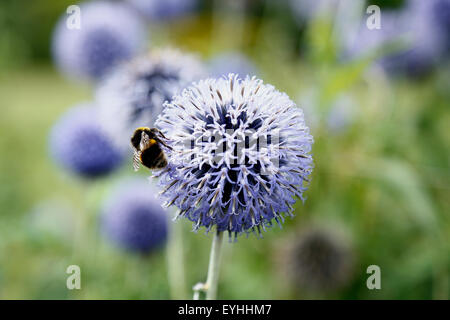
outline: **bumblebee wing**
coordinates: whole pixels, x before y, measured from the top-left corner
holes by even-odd
[[[141,152],[136,150],[135,151],[133,155],[133,165],[134,171],[138,171],[140,167],[140,161],[141,163],[140,156]]]

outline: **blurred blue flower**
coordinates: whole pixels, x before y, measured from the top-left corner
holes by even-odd
[[[164,188],[161,193],[167,200],[166,206],[174,204],[180,209],[178,216],[185,217],[194,222],[194,231],[203,225],[207,232],[215,225],[218,231],[234,232],[236,237],[239,233],[259,230],[272,225],[272,219],[279,223],[284,220],[282,213],[291,215],[295,195],[302,199],[307,186],[308,177],[312,170],[312,156],[309,154],[313,140],[305,123],[301,109],[297,108],[287,95],[278,91],[272,86],[264,83],[256,77],[243,79],[231,74],[226,78],[203,80],[190,86],[168,103],[156,123],[172,144],[173,150],[167,152],[169,163],[165,170],[155,173],[160,178],[160,185]]]
[[[237,74],[243,77],[248,76],[246,75],[252,76],[257,74],[257,69],[251,60],[244,55],[238,52],[226,52],[228,53],[223,53],[214,57],[210,60],[209,65],[210,73],[212,77],[220,77],[225,76],[231,73]]]
[[[406,14],[414,25],[424,29],[424,36],[432,36],[438,39],[436,45],[438,46],[437,50],[441,50],[443,55],[448,55],[450,50],[450,0],[429,0],[425,1],[419,0],[409,0],[405,9]]]
[[[196,9],[197,4],[197,0],[128,0],[131,5],[133,6],[150,21],[155,20],[162,20],[175,18],[184,15],[188,14],[192,12]]]
[[[205,73],[204,67],[199,59],[193,55],[188,54],[172,49],[158,49],[134,59],[118,67],[100,83],[96,92],[96,98],[103,128],[119,148],[125,150],[130,147],[130,138],[136,127],[143,126],[153,126],[154,122],[162,109],[164,101],[169,100],[177,93],[194,80],[200,79]]]
[[[124,4],[107,1],[84,2],[80,5],[81,17],[80,29],[69,29],[66,24],[68,15],[64,14],[60,19],[55,28],[52,43],[52,50],[55,62],[62,72],[72,78],[90,79],[97,80],[105,74],[116,64],[131,57],[144,46],[146,39],[146,31],[145,26],[138,16]]]
[[[167,238],[168,231],[167,220],[167,213],[159,201],[156,197],[157,192],[153,188],[148,181],[136,178],[134,179],[127,179],[119,184],[105,202],[102,208],[101,219],[101,228],[105,236],[107,237],[117,245],[125,249],[142,253],[147,253],[164,244]]]
[[[442,54],[443,41],[441,35],[435,32],[436,29],[431,22],[430,17],[411,9],[400,11],[383,11],[381,17],[381,29],[368,29],[364,20],[358,31],[352,38],[347,40],[346,51],[345,56],[352,58],[359,58],[366,55],[375,53],[378,50],[386,50],[386,47],[392,46],[390,52],[386,52],[381,57],[377,59],[377,64],[392,75],[406,75],[416,77],[421,76],[429,72],[437,63]]]
[[[100,126],[95,108],[89,104],[83,104],[72,108],[60,118],[51,130],[50,139],[50,151],[55,161],[70,171],[76,174],[84,177],[93,178],[105,175],[117,168],[122,162],[123,156],[112,144],[109,139],[103,132]]]

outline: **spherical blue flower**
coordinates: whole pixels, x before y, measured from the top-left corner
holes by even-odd
[[[257,74],[257,69],[253,62],[249,60],[246,56],[240,53],[236,52],[227,52],[214,57],[210,61],[210,73],[212,77],[220,77],[228,75],[230,73],[239,74],[242,78],[248,75],[252,76]]]
[[[169,100],[177,93],[194,80],[201,78],[206,73],[200,60],[194,56],[172,49],[159,49],[138,57],[118,67],[100,83],[96,93],[96,98],[104,130],[109,134],[116,145],[124,151],[131,146],[129,140],[136,127],[143,126],[152,127],[163,106],[164,101]]]
[[[146,253],[163,244],[166,240],[168,231],[167,220],[167,212],[161,205],[160,201],[156,197],[156,192],[152,187],[148,181],[137,179],[129,179],[120,184],[106,201],[102,208],[101,223],[101,227],[104,234],[117,245],[128,250]]]
[[[302,112],[288,97],[271,86],[254,77],[243,79],[231,74],[226,78],[203,80],[190,86],[168,103],[156,123],[171,144],[172,150],[167,150],[169,164],[165,169],[154,175],[161,177],[162,194],[167,200],[166,206],[174,204],[180,209],[179,215],[194,222],[194,231],[203,226],[208,231],[215,225],[219,231],[227,230],[236,234],[270,226],[273,219],[279,223],[283,221],[282,213],[291,214],[295,195],[302,199],[312,167],[312,156],[309,154],[313,140],[304,121]]]
[[[50,138],[50,148],[51,154],[55,160],[68,170],[83,177],[93,178],[105,175],[117,168],[122,162],[123,156],[112,144],[110,140],[103,132],[100,126],[95,108],[91,105],[87,104],[82,104],[71,109],[59,119],[51,131]]]
[[[55,28],[52,44],[53,55],[56,63],[63,73],[71,77],[78,78],[99,79],[119,62],[130,58],[143,46],[146,36],[145,26],[135,13],[123,4],[106,1],[97,1],[80,4],[80,29],[68,28],[67,23],[68,15],[63,15]]]
[[[181,16],[193,12],[197,5],[197,0],[133,0],[128,0],[130,3],[132,5],[150,21],[155,20],[162,20],[169,19]]]

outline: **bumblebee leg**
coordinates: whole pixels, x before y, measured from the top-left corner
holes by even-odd
[[[161,135],[161,137],[167,140],[166,136],[160,131],[158,130],[159,135]]]
[[[170,150],[173,150],[173,148],[167,144],[164,140],[158,138],[158,142],[160,143],[165,147]]]

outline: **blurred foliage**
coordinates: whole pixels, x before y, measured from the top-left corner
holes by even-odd
[[[374,57],[344,64],[337,59],[336,46],[330,35],[332,25],[326,20],[313,21],[308,30],[296,25],[283,3],[249,1],[247,17],[223,7],[221,17],[213,16],[218,2],[203,4],[203,14],[153,26],[153,44],[158,45],[172,44],[208,57],[226,49],[240,49],[251,57],[262,71],[263,79],[296,99],[313,90],[320,95],[315,107],[319,113],[326,114],[335,100],[342,94],[352,95],[358,106],[356,120],[342,132],[332,132],[322,120],[313,128],[315,168],[305,204],[297,203],[295,219],[288,219],[282,230],[276,227],[264,234],[264,239],[240,237],[237,244],[225,244],[219,295],[222,299],[319,298],[360,299],[449,299],[450,246],[449,155],[450,146],[449,69],[445,66],[420,82],[401,79],[392,81],[383,74],[369,68]],[[49,128],[62,112],[72,104],[91,99],[93,90],[85,85],[66,82],[47,62],[52,26],[70,1],[7,1],[0,2],[0,65],[8,71],[0,74],[0,151],[0,299],[166,299],[171,297],[168,281],[166,251],[162,250],[145,257],[132,255],[113,247],[102,238],[98,229],[98,206],[114,180],[133,172],[130,164],[111,177],[94,183],[80,181],[61,172],[47,156],[47,140]],[[293,286],[280,267],[283,249],[301,227],[320,222],[344,226],[354,244],[357,260],[353,280],[339,292],[311,294]],[[30,220],[30,213],[40,201],[57,198],[69,204],[73,210],[73,233],[63,237],[58,233],[41,232]],[[211,236],[190,233],[190,223],[178,221],[182,230],[187,287],[205,279]],[[66,290],[66,267],[72,264],[80,265],[82,272],[82,290]],[[366,286],[366,267],[372,264],[380,265],[382,272],[382,289],[370,291]],[[191,297],[187,289],[184,297]]]

